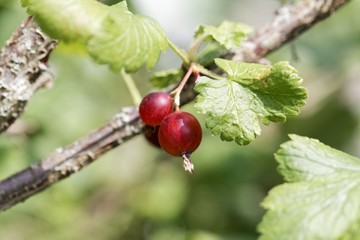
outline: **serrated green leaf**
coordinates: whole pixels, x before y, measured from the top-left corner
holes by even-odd
[[[239,83],[247,85],[251,85],[262,79],[266,78],[271,74],[271,70],[272,66],[270,65],[265,65],[253,63],[250,63],[231,61],[218,58],[215,61],[216,65],[228,74],[228,79],[238,81]]]
[[[215,80],[205,77],[199,79],[195,89],[199,94],[195,100],[195,106],[199,112],[207,114],[206,125],[214,135],[220,135],[222,140],[233,141],[241,145],[247,144],[254,140],[261,132],[259,120],[268,125],[270,121],[279,122],[284,122],[288,116],[292,116],[299,113],[299,107],[303,105],[307,95],[306,90],[300,86],[301,80],[295,69],[285,62],[281,62],[272,66],[228,61],[228,60],[215,59],[215,63],[229,75],[226,79]]]
[[[240,46],[241,42],[246,38],[247,34],[251,32],[252,28],[244,24],[240,23],[233,22],[227,21],[223,21],[218,27],[206,25],[201,25],[195,33],[195,37],[203,36],[206,39],[210,39],[215,41],[227,49],[235,48]]]
[[[22,5],[28,8],[28,12],[34,16],[44,31],[52,37],[70,42],[79,42],[85,45],[91,56],[100,63],[104,63],[109,64],[112,69],[117,70],[123,68],[128,72],[138,71],[145,63],[147,68],[152,68],[156,63],[161,52],[165,50],[167,46],[167,40],[164,32],[160,25],[153,19],[149,17],[132,14],[127,7],[126,0],[110,7],[93,0],[22,0]]]
[[[360,162],[358,158],[352,156],[323,144],[317,140],[290,134],[292,140],[282,145],[275,155],[276,159],[279,164],[279,170],[280,172],[288,182],[304,181],[308,181],[320,176],[334,176],[346,174],[350,171],[360,171]]]
[[[169,69],[171,70],[159,71],[161,72],[156,72],[152,75],[150,79],[150,83],[155,87],[161,89],[161,88],[165,88],[172,84],[177,82],[178,81],[179,81],[183,74],[183,71],[180,69]]]
[[[156,63],[159,57],[161,51],[165,50],[167,46],[167,39],[160,25],[154,20],[145,16],[134,15],[128,11],[124,11],[121,3],[119,4],[111,6],[113,8],[103,22],[102,31],[92,37],[88,43],[88,48],[91,55],[100,63],[109,63],[112,69],[120,69],[124,67],[127,72],[132,72],[138,70],[145,63],[148,68],[152,68]]]
[[[340,239],[360,239],[360,177],[359,173],[360,165],[360,159],[354,157],[332,148],[321,143],[317,140],[295,135],[290,135],[292,140],[282,145],[280,149],[275,156],[280,165],[280,171],[286,179],[297,182],[287,183],[274,188],[263,202],[263,206],[268,210],[259,226],[259,230],[262,234],[260,240],[307,239],[331,240]]]
[[[243,145],[250,143],[261,131],[258,121],[258,115],[265,115],[264,109],[260,107],[255,95],[252,92],[235,82],[229,81],[225,79],[219,80],[214,80],[207,77],[200,77],[195,87],[195,91],[199,93],[195,100],[195,107],[198,111],[207,115],[205,122],[208,129],[215,135],[220,135],[221,140],[230,141],[235,140],[236,143]],[[255,111],[250,110],[252,107]]]
[[[302,83],[302,78],[299,77],[297,71],[285,61],[279,62],[271,66],[252,63],[237,62],[220,59],[215,59],[215,63],[228,74],[228,78],[248,88],[260,99],[268,113],[263,120],[266,125],[270,122],[268,120],[276,122],[285,122],[287,116],[295,116],[299,114],[299,107],[304,105],[307,97],[307,90],[299,85]]]

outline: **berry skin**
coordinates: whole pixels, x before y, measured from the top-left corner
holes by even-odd
[[[168,153],[174,156],[188,156],[197,149],[200,144],[202,137],[202,130],[200,125],[197,119],[191,114],[186,112],[176,111],[167,116],[162,122],[160,126],[158,134],[159,142],[162,148]]]
[[[140,117],[144,123],[150,126],[155,126],[160,124],[163,119],[173,111],[173,101],[170,95],[166,93],[162,92],[155,92],[149,94],[145,96],[140,104],[139,109],[139,113]]]

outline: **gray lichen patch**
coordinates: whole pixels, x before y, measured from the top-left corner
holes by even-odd
[[[21,26],[13,35],[4,48],[0,51],[0,133],[7,129],[23,112],[27,102],[33,95],[36,90],[43,87],[49,86],[51,81],[52,75],[48,69],[47,60],[49,55],[57,42],[44,35],[31,17],[25,20]]]

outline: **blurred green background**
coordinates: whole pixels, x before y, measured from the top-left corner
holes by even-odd
[[[252,240],[258,237],[256,228],[264,212],[260,206],[261,201],[272,187],[283,181],[277,172],[273,154],[287,138],[287,134],[294,133],[319,139],[324,143],[360,157],[360,78],[360,32],[359,21],[360,1],[353,1],[333,16],[304,34],[294,44],[288,45],[270,56],[271,61],[287,60],[298,69],[309,92],[309,97],[299,116],[288,120],[285,124],[271,124],[263,127],[263,133],[250,145],[243,147],[224,142],[204,129],[204,137],[200,148],[192,155],[196,168],[195,174],[189,175],[183,171],[180,159],[171,157],[149,145],[143,137],[139,136],[112,151],[87,168],[36,196],[0,214],[0,239],[23,240],[103,239],[108,240],[122,239],[127,240]],[[25,133],[8,133],[0,136],[0,180],[11,174],[45,157],[57,147],[68,144],[104,123],[122,107],[132,104],[131,98],[119,74],[113,73],[105,66],[99,66],[74,47],[60,46],[52,54],[50,62],[55,75],[53,88],[39,91],[29,103],[18,125],[18,129],[25,128]],[[170,39],[184,49],[191,43],[193,32],[198,24],[218,24],[224,19],[244,22],[257,28],[270,20],[279,4],[277,0],[232,0],[222,1],[210,0],[131,1],[131,9],[153,17],[163,25]],[[0,0],[0,42],[2,46],[26,15],[17,0]],[[162,56],[156,69],[164,69],[178,67],[181,61],[169,51]],[[143,95],[151,90],[147,71],[133,75]],[[203,122],[203,117],[197,114],[190,103],[184,109],[195,114]]]

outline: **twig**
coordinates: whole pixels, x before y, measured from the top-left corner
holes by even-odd
[[[32,96],[34,92],[40,88],[50,86],[52,77],[47,65],[48,58],[51,51],[55,46],[57,42],[44,35],[30,16],[22,24],[7,43],[0,53],[0,133],[7,129],[19,116],[22,113],[27,102]]]
[[[124,109],[119,113],[107,124],[79,140],[63,148],[59,148],[47,158],[8,178],[0,183],[0,210],[5,210],[41,191],[49,187],[60,180],[80,170],[105,153],[109,151],[125,141],[130,139],[140,133],[143,125],[138,116],[136,107],[123,108]],[[268,54],[282,46],[315,24],[329,15],[347,2],[346,0],[305,0],[295,5],[288,5],[279,9],[276,16],[273,21],[257,31],[246,43],[242,48],[231,51],[229,55],[232,59],[236,59],[248,61],[259,61]],[[192,84],[187,84],[183,90],[181,98],[182,104],[192,101],[195,96]]]

